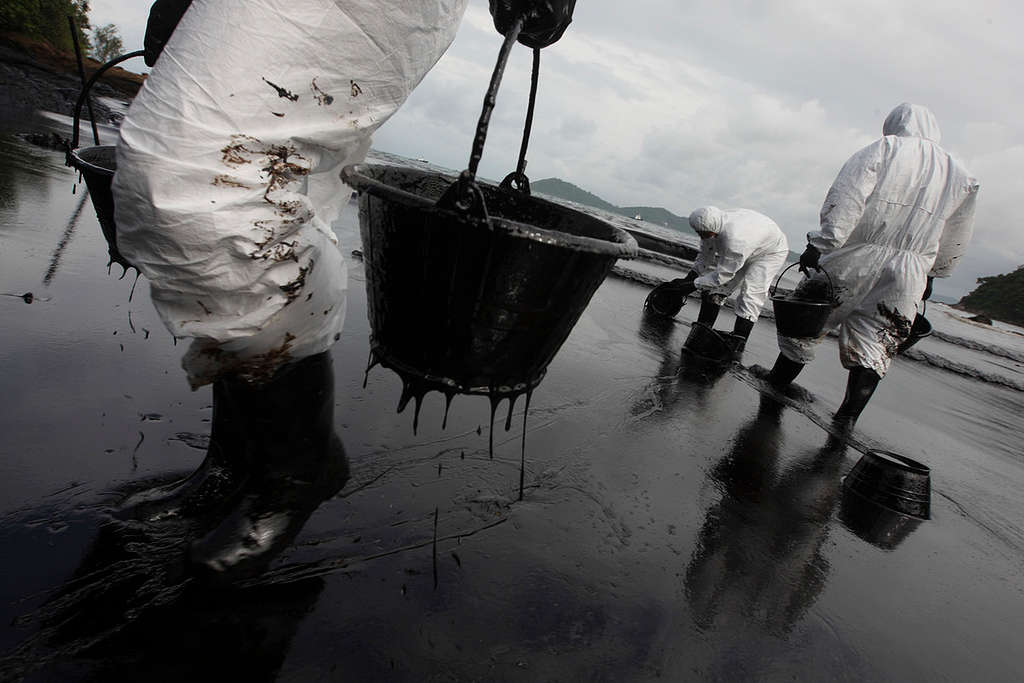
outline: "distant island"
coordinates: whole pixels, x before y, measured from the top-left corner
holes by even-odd
[[[556,178],[546,178],[530,183],[531,191],[537,192],[617,214],[632,219],[639,220],[674,229],[692,235],[687,218],[678,216],[662,207],[635,206],[619,207],[569,182]]]
[[[1000,320],[1013,325],[1024,326],[1024,264],[1010,273],[978,278],[978,286],[958,303],[956,307],[988,318]]]

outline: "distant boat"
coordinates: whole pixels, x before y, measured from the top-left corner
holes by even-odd
[[[641,221],[643,221],[644,220],[642,216],[639,213],[634,216],[634,220]]]

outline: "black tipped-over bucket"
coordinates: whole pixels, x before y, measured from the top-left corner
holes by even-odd
[[[836,304],[831,279],[826,272],[822,269],[827,279],[828,285],[827,293],[810,292],[808,288],[799,286],[791,293],[777,294],[778,285],[786,271],[799,264],[795,263],[784,269],[770,289],[770,295],[775,316],[777,331],[781,336],[795,338],[812,338],[820,336],[829,317]]]
[[[838,517],[842,524],[860,538],[875,546],[885,550],[892,550],[905,540],[922,522],[921,518],[903,514],[870,500],[851,488],[844,486],[840,501]]]
[[[892,452],[879,450],[869,450],[854,466],[844,479],[843,485],[866,500],[895,512],[927,520],[930,516],[930,469],[922,463]]]
[[[683,350],[704,360],[719,363],[728,363],[735,359],[743,350],[746,340],[740,336],[714,330],[710,325],[698,321],[693,323],[689,334],[683,346]]]
[[[534,388],[616,259],[636,256],[637,246],[630,234],[596,218],[555,203],[479,182],[489,215],[484,218],[437,203],[455,179],[417,169],[382,165],[357,165],[344,168],[342,179],[360,191],[359,205],[373,354],[380,362],[440,390],[474,394],[515,395]]]

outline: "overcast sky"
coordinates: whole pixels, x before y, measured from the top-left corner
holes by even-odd
[[[816,229],[821,201],[844,160],[880,135],[883,117],[900,101],[924,104],[934,111],[943,133],[942,145],[964,161],[981,183],[975,235],[966,259],[949,280],[936,282],[936,293],[956,298],[973,288],[975,277],[1009,271],[1024,263],[1024,230],[1017,226],[1024,192],[1024,42],[1020,38],[1024,8],[1019,2],[884,1],[746,0],[577,0],[574,22],[560,42],[543,51],[539,91],[527,173],[534,180],[556,175],[616,204],[663,206],[682,216],[703,204],[756,209],[777,220],[797,253],[804,248],[806,231]],[[374,147],[458,169],[466,166],[475,124],[501,39],[491,25],[486,0],[472,0],[452,47],[395,116],[375,136]],[[498,180],[515,167],[529,87],[530,50],[518,45],[506,70],[480,173]],[[117,24],[127,50],[140,48],[150,2],[91,0],[93,25]]]

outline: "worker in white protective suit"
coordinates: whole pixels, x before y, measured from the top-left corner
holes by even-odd
[[[849,375],[845,398],[835,417],[840,428],[849,429],[855,423],[896,354],[901,341],[909,335],[918,300],[928,300],[934,277],[948,277],[965,251],[971,237],[978,183],[961,163],[939,146],[940,132],[933,114],[923,106],[903,103],[896,107],[883,123],[883,137],[854,154],[842,168],[826,196],[820,215],[820,230],[808,233],[808,244],[800,260],[802,270],[825,270],[834,284],[838,304],[827,321],[822,337],[809,339],[779,338],[780,354],[768,379],[779,388],[788,385],[814,356],[814,348],[827,332],[839,327],[840,358]],[[826,275],[819,271],[798,285],[797,293],[823,288]]]
[[[338,177],[342,166],[363,160],[373,132],[393,114],[452,42],[468,0],[156,0],[147,29],[146,61],[154,67],[121,126],[113,188],[118,244],[124,256],[150,280],[153,304],[174,338],[193,338],[182,363],[193,388],[214,382],[214,414],[210,448],[203,466],[185,481],[131,498],[123,508],[135,517],[155,518],[215,499],[211,486],[243,491],[255,472],[282,471],[266,463],[292,456],[281,447],[288,438],[242,438],[244,434],[292,423],[291,434],[304,433],[295,425],[308,424],[309,437],[294,447],[336,452],[342,448],[333,433],[333,421],[315,411],[285,411],[289,401],[275,401],[275,414],[261,396],[307,389],[328,396],[331,388],[330,363],[317,360],[340,336],[346,309],[347,270],[331,226],[350,194]],[[235,515],[234,527],[248,529],[244,538],[221,528],[193,547],[192,560],[220,573],[262,563],[284,525],[252,510]],[[556,42],[570,21],[574,0],[490,0],[496,29],[504,33],[521,14],[527,17],[518,41],[536,48]],[[315,479],[324,473],[308,467],[298,476]],[[224,538],[235,538],[235,548],[225,548]]]
[[[767,300],[770,283],[783,265],[788,254],[787,239],[775,222],[761,213],[747,209],[722,210],[711,205],[694,210],[689,217],[689,225],[701,238],[699,253],[687,277],[669,282],[663,301],[674,296],[680,302],[694,291],[701,291],[702,304],[697,321],[712,326],[716,321],[722,304],[733,292],[737,293],[734,305],[735,319],[733,334],[746,340]]]

